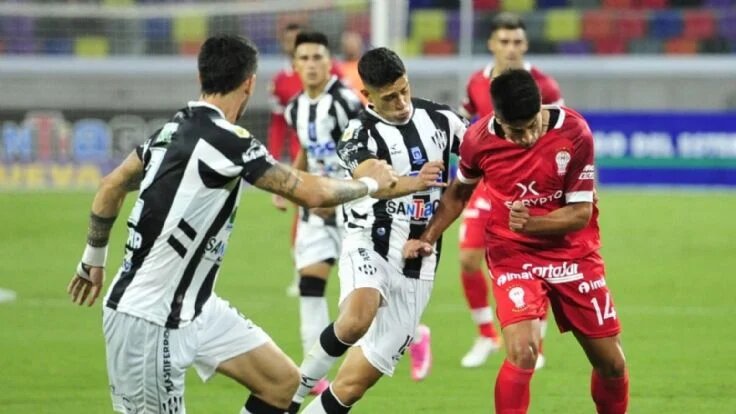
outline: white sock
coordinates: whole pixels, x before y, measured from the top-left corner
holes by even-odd
[[[320,334],[329,323],[328,305],[325,297],[316,297],[300,296],[300,330],[304,357],[311,348],[319,339]]]
[[[471,315],[472,319],[476,325],[480,325],[493,322],[493,315],[491,307],[482,307],[484,308],[471,309]]]
[[[334,357],[328,354],[323,348],[319,339],[318,339],[307,353],[300,367],[301,379],[300,384],[295,395],[292,400],[300,405],[306,396],[316,383],[327,374],[339,357]]]

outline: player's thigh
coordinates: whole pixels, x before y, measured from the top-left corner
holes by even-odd
[[[220,363],[217,368],[217,372],[221,373],[237,381],[255,394],[262,396],[273,394],[284,394],[280,396],[287,398],[291,397],[287,391],[279,391],[293,386],[291,392],[295,391],[299,375],[298,368],[290,358],[273,342],[267,342],[263,344]]]
[[[340,236],[336,227],[330,226],[310,224],[309,222],[299,221],[297,225],[297,229],[294,250],[294,256],[296,268],[300,271],[300,274],[307,274],[304,269],[310,266],[332,260],[336,260],[340,255]]]
[[[571,330],[580,332],[584,336],[590,338],[603,338],[615,336],[620,332],[621,328],[617,313],[615,309],[612,295],[607,286],[605,276],[605,269],[602,259],[596,252],[580,260],[547,262],[542,264],[553,276],[545,279],[550,289],[549,299],[559,328],[562,333]],[[554,277],[554,274],[561,274],[563,277]]]
[[[103,327],[106,345],[107,364],[112,402],[115,411],[125,413],[185,413],[183,396],[185,372],[196,354],[196,339],[190,330],[183,329],[171,330],[132,316],[109,309],[103,308]]]
[[[372,325],[357,345],[361,346],[365,358],[379,371],[385,375],[392,376],[397,365],[409,345],[413,341],[416,329],[420,322],[423,313],[429,301],[434,282],[425,280],[406,278],[397,271],[393,276],[392,287],[388,296],[386,306],[380,308]]]

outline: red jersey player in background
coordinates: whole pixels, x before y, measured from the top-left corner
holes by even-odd
[[[485,252],[484,245],[484,227],[491,213],[491,203],[482,183],[477,187],[464,212],[460,232],[460,251],[461,279],[466,300],[470,308],[472,318],[478,328],[479,334],[472,347],[461,360],[461,366],[471,368],[483,365],[490,354],[501,348],[500,339],[493,325],[493,313],[488,300],[489,287],[482,269]],[[532,75],[540,89],[543,104],[561,104],[562,100],[559,86],[555,80],[523,60],[528,47],[524,23],[518,16],[510,13],[501,13],[494,18],[488,41],[488,48],[494,58],[492,63],[472,75],[467,84],[466,95],[459,112],[469,119],[484,117],[493,111],[489,90],[493,79],[504,71],[510,68],[524,68]],[[540,343],[540,354],[537,360],[537,369],[543,367],[545,359],[541,352],[542,348]],[[546,329],[546,316],[543,320],[542,338]]]
[[[530,383],[534,370],[541,330],[540,321],[549,301],[561,332],[572,331],[592,364],[591,393],[598,413],[625,414],[628,403],[628,376],[619,334],[620,325],[606,281],[604,264],[599,252],[600,242],[596,201],[593,137],[585,120],[575,111],[559,106],[541,106],[540,90],[529,71],[516,69],[506,72],[495,78],[491,92],[495,113],[482,118],[468,129],[461,145],[458,177],[442,197],[439,206],[420,239],[407,241],[403,254],[408,258],[431,254],[433,244],[462,211],[478,181],[483,180],[492,205],[491,218],[486,225],[486,252],[507,353],[496,380],[495,391],[495,407],[498,414],[526,414],[530,401]]]

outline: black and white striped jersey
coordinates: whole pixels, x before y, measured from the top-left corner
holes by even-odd
[[[170,328],[182,327],[196,318],[211,295],[232,228],[244,180],[253,184],[275,162],[265,147],[246,130],[227,121],[222,112],[217,107],[201,102],[191,102],[138,148],[137,152],[144,165],[144,176],[137,199],[127,222],[128,234],[123,262],[105,297],[105,306]]]
[[[451,153],[457,154],[467,126],[466,121],[447,106],[416,98],[412,99],[413,113],[409,121],[403,124],[391,123],[382,118],[369,107],[360,115],[360,119],[352,122],[340,141],[338,152],[344,167],[351,172],[363,161],[370,158],[386,160],[400,176],[416,175],[427,161],[441,160],[449,167]],[[436,254],[422,258],[405,261],[402,257],[402,248],[408,239],[419,237],[437,208],[442,191],[439,187],[389,200],[380,200],[367,197],[345,204],[346,237],[343,242],[344,248],[371,248],[409,278],[434,279],[441,247],[441,239],[435,247]],[[448,182],[448,171],[447,167],[443,175],[443,181]]]
[[[337,178],[346,178],[346,171],[341,167],[337,152],[337,145],[350,120],[355,119],[362,108],[362,104],[353,91],[343,85],[336,76],[332,76],[321,95],[316,98],[310,98],[306,92],[302,92],[290,101],[285,110],[285,118],[288,125],[295,129],[301,146],[305,152],[307,160],[307,171],[312,174]],[[334,220],[324,220],[314,215],[310,215],[307,209],[301,208],[300,213],[302,220],[317,224],[334,224]]]

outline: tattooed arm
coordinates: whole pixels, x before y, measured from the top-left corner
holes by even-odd
[[[92,306],[99,295],[104,281],[104,268],[110,232],[127,193],[138,189],[143,176],[144,169],[141,161],[134,151],[127,157],[125,161],[103,179],[93,201],[88,230],[87,243],[82,259],[78,265],[75,274],[67,288],[73,302],[82,305],[87,301],[88,306]]]
[[[343,180],[321,177],[306,173],[277,162],[255,181],[254,185],[259,188],[282,196],[298,204],[308,208],[336,206],[355,199],[368,195],[370,190],[375,191],[395,186],[397,179],[392,169],[384,161],[372,160],[371,165],[367,166],[364,176],[367,180]],[[376,187],[371,189],[365,181],[372,180]]]

